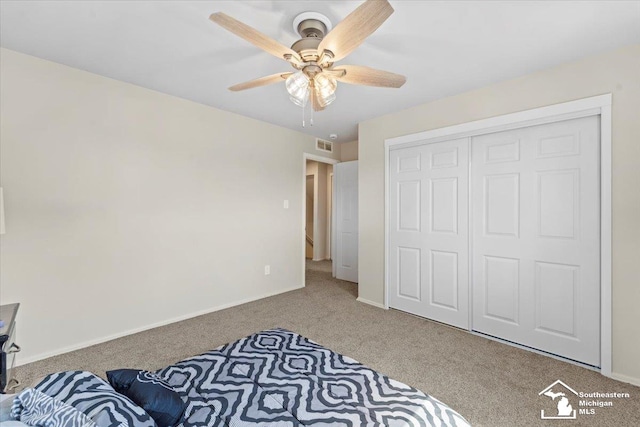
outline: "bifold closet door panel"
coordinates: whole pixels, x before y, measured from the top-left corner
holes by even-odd
[[[471,141],[472,229],[473,328],[471,329],[599,367],[600,359],[599,178],[599,117],[594,116],[475,137]]]
[[[418,315],[467,329],[469,324],[468,257],[468,138],[460,139],[394,150],[390,151],[389,180],[389,221],[388,286],[389,306]]]

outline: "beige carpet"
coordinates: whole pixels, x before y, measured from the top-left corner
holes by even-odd
[[[425,391],[456,409],[475,426],[533,426],[550,425],[640,427],[640,388],[606,378],[597,372],[499,343],[430,321],[393,310],[387,311],[357,302],[357,285],[332,279],[329,262],[308,262],[307,284],[305,288],[115,340],[20,367],[17,373],[23,384],[53,371],[84,369],[103,375],[106,370],[126,367],[154,370],[261,330],[280,326],[304,335],[335,351],[349,356],[389,376]],[[537,394],[559,378],[577,392],[611,392],[630,393],[630,399],[614,399],[612,408],[595,408],[595,415],[578,415],[576,420],[540,421],[540,410],[555,414],[555,407],[549,398]],[[569,395],[573,408],[578,410],[578,397]]]

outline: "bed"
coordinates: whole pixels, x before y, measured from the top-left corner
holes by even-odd
[[[34,388],[25,390],[13,402],[12,413],[24,421],[37,410],[32,407],[36,398],[44,399],[51,408],[58,402],[68,411],[64,416],[69,420],[65,426],[100,427],[150,427],[253,426],[274,427],[297,426],[469,426],[468,422],[458,413],[433,397],[366,367],[352,359],[332,351],[294,332],[279,328],[260,332],[200,355],[186,359],[152,373],[134,370],[119,370],[106,373],[112,386],[89,372],[71,371],[49,375]],[[73,418],[68,409],[76,410],[86,416]]]

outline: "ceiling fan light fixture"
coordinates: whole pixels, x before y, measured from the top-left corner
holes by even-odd
[[[293,74],[286,79],[285,85],[288,92],[290,96],[291,101],[295,104],[300,106],[304,106],[308,100],[309,96],[309,78],[302,72],[300,71]]]
[[[325,74],[318,74],[313,78],[314,93],[317,99],[318,104],[323,108],[327,106],[333,102],[336,98],[335,94],[337,87],[337,83],[336,79],[332,77]]]
[[[318,100],[318,104],[323,108],[324,108],[333,102],[336,98],[336,96],[334,92],[333,94],[326,96],[321,96],[317,94],[317,91],[316,94]]]
[[[290,100],[296,105],[301,107],[305,107],[309,99],[309,91],[307,90],[303,96],[299,98],[292,96],[290,96]]]
[[[334,94],[337,88],[337,83],[336,79],[332,77],[325,74],[319,74],[314,77],[314,85],[316,89],[317,94],[321,97],[325,98],[330,96]]]

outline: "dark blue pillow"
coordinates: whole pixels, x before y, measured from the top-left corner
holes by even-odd
[[[128,397],[147,412],[156,422],[159,427],[174,427],[181,419],[186,406],[176,391],[165,381],[160,378],[157,374],[146,371],[130,369],[121,369],[106,372],[109,382],[116,391]]]

